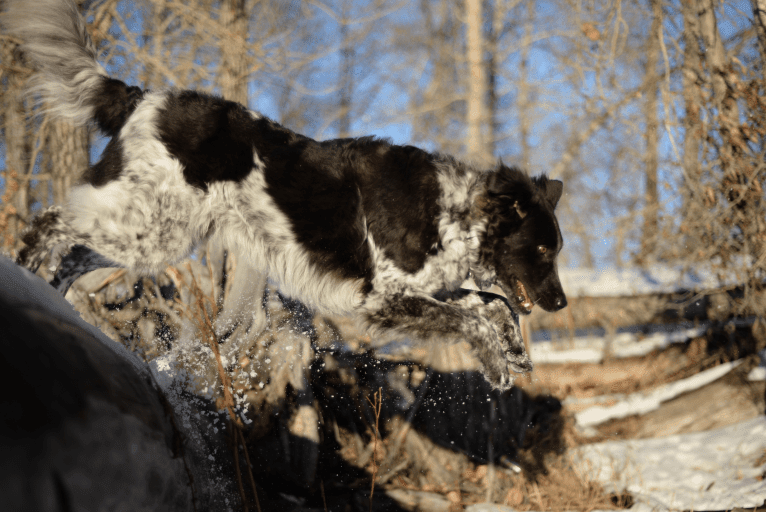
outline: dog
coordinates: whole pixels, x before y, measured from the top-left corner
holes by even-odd
[[[515,374],[532,370],[518,326],[518,314],[528,314],[535,304],[550,312],[567,305],[557,272],[557,258],[563,243],[554,210],[563,192],[562,182],[542,176],[530,178],[524,171],[499,163],[489,171],[449,156],[370,137],[317,141],[296,133],[239,104],[194,90],[147,91],[110,77],[97,60],[97,51],[73,0],[9,0],[0,20],[4,31],[21,41],[21,52],[36,68],[30,92],[45,101],[50,113],[78,125],[93,123],[110,138],[99,162],[90,167],[69,194],[68,203],[47,209],[32,221],[17,262],[34,272],[54,248],[64,255],[54,283],[64,289],[82,272],[102,266],[119,266],[153,274],[188,256],[197,244],[213,236],[275,280],[283,292],[326,314],[353,315],[373,336],[402,337],[429,342],[469,342],[482,365],[485,377],[496,389],[509,389]],[[459,291],[460,284],[471,275],[482,289],[496,283],[506,293],[508,302]]]

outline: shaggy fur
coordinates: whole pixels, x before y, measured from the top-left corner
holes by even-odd
[[[96,51],[72,0],[11,0],[0,19],[5,31],[23,41],[22,52],[37,68],[33,90],[56,115],[81,125],[91,121],[112,138],[100,159],[71,191],[67,204],[49,209],[33,220],[18,262],[34,271],[57,245],[65,255],[53,284],[64,292],[80,273],[106,265],[122,266],[153,274],[187,256],[198,243],[214,235],[277,281],[282,291],[325,313],[354,315],[374,334],[448,343],[468,340],[482,364],[488,380],[499,389],[510,387],[513,372],[529,371],[532,365],[524,349],[516,314],[527,313],[533,303],[555,311],[567,304],[556,271],[556,257],[563,243],[553,211],[562,193],[561,183],[543,177],[532,179],[519,170],[499,165],[488,172],[446,156],[373,138],[345,139],[319,142],[293,132],[239,104],[199,92],[183,90],[144,91],[110,78],[96,60]],[[484,286],[497,282],[508,295],[510,303],[474,293],[454,292],[471,273]]]

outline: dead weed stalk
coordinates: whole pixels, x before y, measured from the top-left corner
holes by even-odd
[[[244,428],[242,421],[235,412],[235,402],[233,398],[231,378],[224,368],[218,347],[219,341],[214,328],[212,319],[218,315],[219,307],[212,291],[209,296],[203,291],[197,282],[190,264],[186,263],[186,267],[191,277],[191,283],[187,284],[179,271],[171,269],[174,275],[183,285],[187,286],[193,297],[192,303],[187,305],[177,300],[177,302],[188,318],[194,323],[202,337],[208,344],[215,357],[218,375],[221,381],[223,397],[222,401],[217,404],[227,410],[234,437],[233,451],[236,475],[244,512],[248,512],[247,500],[245,495],[240,468],[238,450],[240,445],[244,452],[250,485],[252,489],[257,510],[261,512],[259,500],[247,447],[243,432]]]
[[[375,422],[373,434],[373,446],[371,462],[371,489],[369,501],[370,512],[372,512],[374,488],[378,470],[377,458],[377,450],[379,435],[379,421],[382,405],[382,386],[378,391],[373,394],[373,401],[369,397],[365,397],[372,407],[375,415]]]

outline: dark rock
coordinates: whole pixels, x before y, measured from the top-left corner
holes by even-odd
[[[182,511],[199,510],[226,510],[239,508],[238,494],[231,478],[233,467],[224,429],[211,427],[216,414],[210,404],[201,399],[186,400],[181,392],[170,396],[159,387],[145,363],[80,319],[71,306],[42,280],[0,256],[0,373],[5,381],[0,420],[0,492],[4,510],[57,511],[80,510]]]

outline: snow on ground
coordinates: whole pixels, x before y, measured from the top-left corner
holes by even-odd
[[[562,285],[568,297],[614,297],[676,292],[680,290],[692,290],[696,291],[715,288],[721,285],[721,281],[711,272],[698,270],[694,271],[670,267],[656,266],[649,270],[634,268],[604,268],[600,269],[564,268],[559,269],[559,274]]]
[[[761,381],[766,380],[766,349],[759,351],[760,362],[759,366],[752,369],[748,375],[748,379],[751,381]]]
[[[608,351],[611,357],[620,358],[642,356],[656,350],[665,348],[674,343],[681,343],[704,334],[706,326],[702,325],[697,327],[683,328],[666,332],[657,332],[644,336],[637,333],[623,332],[612,337],[611,341],[605,337],[588,336],[584,337],[578,337],[570,341],[538,341],[531,344],[530,351],[530,356],[534,362],[539,364],[588,363],[600,363]]]
[[[688,392],[698,389],[722,377],[741,364],[742,360],[725,363],[701,372],[688,378],[669,383],[644,393],[635,393],[622,397],[616,404],[609,406],[596,405],[575,414],[575,419],[578,426],[586,428],[600,424],[609,420],[642,414],[658,409],[662,403]]]
[[[628,490],[637,502],[631,510],[685,510],[706,511],[729,510],[736,507],[749,508],[763,505],[766,498],[766,481],[762,477],[766,469],[763,459],[766,449],[766,417],[761,416],[752,420],[712,431],[670,436],[665,438],[608,442],[582,446],[575,451],[575,459],[588,476],[602,483],[609,492]]]

